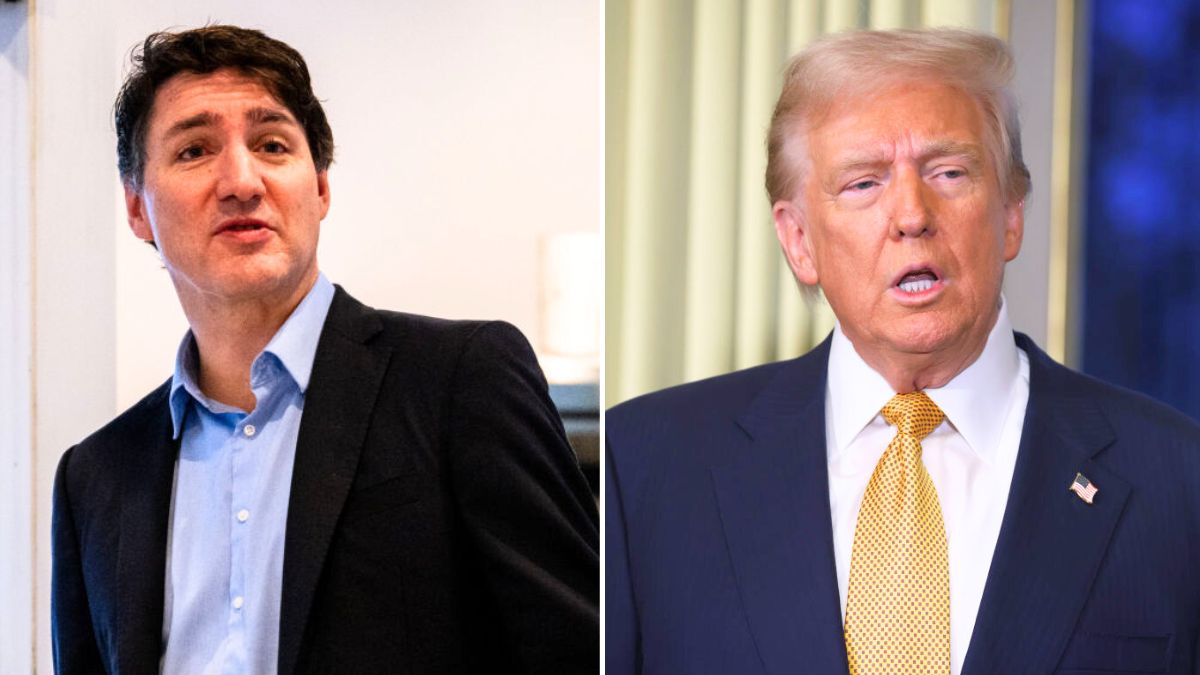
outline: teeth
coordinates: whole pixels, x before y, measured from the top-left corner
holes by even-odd
[[[904,291],[910,293],[918,293],[931,289],[934,283],[933,280],[924,279],[920,280],[917,280],[901,282],[898,286]]]

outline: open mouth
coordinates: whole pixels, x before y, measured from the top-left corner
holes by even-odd
[[[906,274],[897,282],[896,287],[906,293],[915,294],[930,290],[940,278],[931,270],[926,268],[912,271]]]
[[[247,233],[253,233],[270,229],[266,222],[252,218],[235,218],[222,223],[217,233],[224,234],[241,235]]]

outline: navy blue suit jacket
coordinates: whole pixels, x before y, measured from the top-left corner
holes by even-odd
[[[681,673],[847,673],[836,580],[827,476],[824,397],[829,344],[828,340],[809,355],[663,391],[614,407],[607,415],[606,548],[606,668],[611,675]],[[1200,425],[1160,403],[1065,369],[1019,333],[1016,339],[1030,360],[1030,395],[1010,495],[963,670],[964,674],[1147,672],[1200,675]],[[1078,471],[1100,488],[1091,506],[1067,490]]]

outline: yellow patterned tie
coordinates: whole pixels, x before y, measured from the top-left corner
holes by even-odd
[[[851,675],[934,674],[944,675],[950,672],[950,618],[948,558],[944,524],[936,490],[921,460],[921,440],[940,424],[945,415],[922,391],[894,396],[881,411],[887,423],[897,426],[897,434],[889,444],[871,476],[860,508],[853,542],[845,623],[845,638]]]

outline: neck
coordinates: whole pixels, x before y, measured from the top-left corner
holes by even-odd
[[[298,287],[286,297],[278,300],[258,297],[238,302],[199,296],[185,297],[185,293],[180,292],[181,303],[195,339],[199,358],[198,386],[209,399],[247,411],[252,411],[256,404],[250,380],[250,371],[254,360],[263,350],[312,287],[316,280],[315,275],[311,281]]]
[[[907,393],[942,387],[973,363],[980,356],[986,343],[986,338],[968,350],[957,350],[952,353],[908,354],[900,353],[870,353],[856,349],[867,364],[884,378],[896,393]]]
[[[864,362],[883,377],[895,392],[901,394],[943,387],[977,360],[986,346],[990,334],[999,319],[1000,308],[998,303],[995,310],[988,319],[968,328],[962,339],[950,341],[950,345],[928,352],[904,352],[886,345],[879,345],[845,332],[852,345]]]

